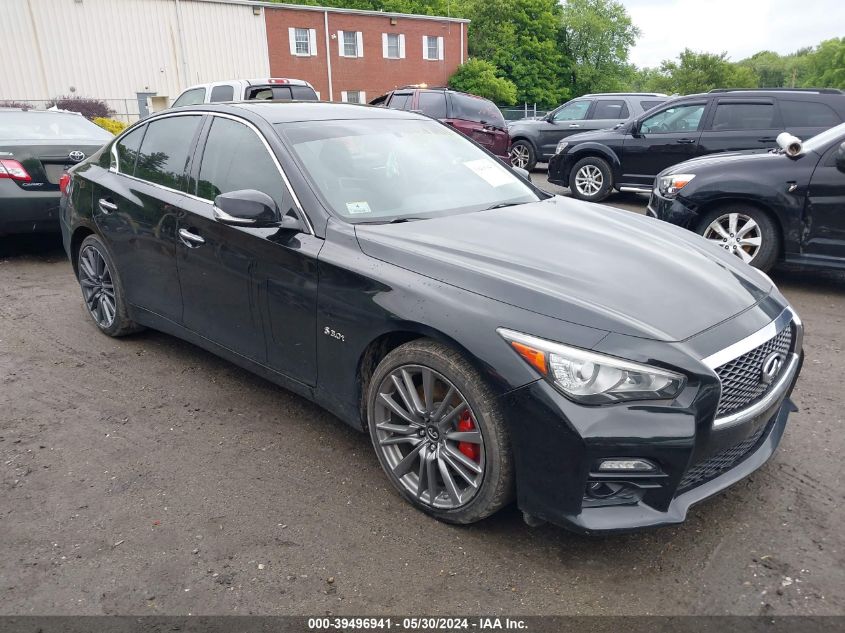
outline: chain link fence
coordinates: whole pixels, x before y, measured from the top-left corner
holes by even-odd
[[[108,108],[113,112],[109,117],[129,124],[133,123],[139,119],[139,113],[138,100],[129,98],[127,99],[96,99],[107,104]],[[0,99],[0,107],[8,106],[19,107],[23,107],[31,109],[42,110],[48,109],[54,100]]]
[[[549,112],[545,110],[538,110],[536,104],[531,104],[525,103],[521,106],[501,107],[500,109],[506,121],[514,121],[529,118],[542,118]]]

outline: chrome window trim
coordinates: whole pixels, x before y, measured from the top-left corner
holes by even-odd
[[[211,111],[186,111],[188,112],[169,113],[158,115],[144,119],[145,125],[161,119],[180,116],[213,116],[230,119],[240,123],[252,130],[263,144],[277,169],[295,205],[295,210],[311,235],[316,235],[310,219],[304,211],[303,207],[277,157],[263,134],[252,123],[245,119],[231,114]],[[110,167],[109,171],[142,183],[174,193],[180,194],[192,199],[209,205],[213,208],[213,202],[190,193],[173,189],[159,184],[150,182],[119,171]],[[129,131],[128,129],[113,141],[112,150],[116,152],[116,145]]]
[[[800,351],[802,340],[802,331],[801,322],[796,313],[790,308],[785,308],[777,318],[757,331],[735,343],[703,359],[702,362],[710,369],[714,370],[752,350],[774,337],[788,324],[793,320],[796,324],[796,335],[793,348],[796,352]]]

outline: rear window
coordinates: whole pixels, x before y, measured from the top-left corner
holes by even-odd
[[[505,129],[506,125],[502,114],[499,110],[493,103],[486,99],[453,92],[451,96],[453,109],[452,118],[467,120],[496,126]]]
[[[775,115],[775,109],[773,104],[763,103],[718,103],[711,128],[715,131],[734,130],[764,130],[776,127],[774,119]]]
[[[629,114],[627,104],[622,100],[601,100],[600,98],[597,102],[593,113],[590,118],[595,120],[606,119],[612,119],[623,120],[628,118]]]
[[[644,112],[646,112],[651,109],[665,102],[662,100],[643,100],[639,102]]]
[[[247,93],[247,100],[279,100],[283,101],[298,100],[314,101],[318,100],[316,93],[313,89],[307,86],[295,85],[290,86],[263,86],[250,88]]]
[[[110,133],[89,121],[80,115],[58,112],[0,112],[0,140],[85,140],[102,141],[104,144],[113,137]]]
[[[234,89],[232,85],[220,85],[212,88],[210,99],[210,102],[223,102],[232,101],[234,98]]]
[[[780,100],[780,108],[783,121],[785,127],[821,127],[826,128],[838,125],[842,121],[833,109],[823,103],[808,101]]]

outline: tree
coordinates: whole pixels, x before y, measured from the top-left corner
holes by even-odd
[[[555,107],[570,96],[569,85],[571,74],[571,64],[564,51],[561,24],[561,7],[556,0],[464,0],[464,15],[471,19],[469,31],[469,51],[471,56],[491,62],[500,70],[501,76],[511,81],[517,88],[517,101],[535,103],[544,108]]]
[[[801,84],[806,87],[818,87],[845,88],[845,38],[823,41],[814,51],[807,55],[806,64],[806,75]]]
[[[629,52],[640,34],[621,2],[614,0],[567,0],[562,9],[562,27],[564,31],[566,48],[574,64],[571,78],[574,94],[579,95],[592,92],[607,92],[624,90],[631,78],[630,69],[627,63]]]
[[[647,89],[668,94],[690,94],[708,91],[715,88],[750,88],[757,87],[759,81],[752,69],[734,64],[728,61],[726,52],[718,54],[695,52],[686,48],[679,56],[678,61],[664,60],[657,71],[649,75]]]
[[[463,17],[462,10],[463,0],[295,0],[295,4],[380,11],[401,13],[458,17]],[[278,3],[289,3],[293,0],[269,0]]]
[[[512,105],[516,103],[517,89],[513,82],[498,76],[499,71],[493,63],[483,60],[470,57],[452,76],[449,81],[449,87],[458,90],[487,98],[500,105]]]

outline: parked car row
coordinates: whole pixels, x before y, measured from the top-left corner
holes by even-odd
[[[474,523],[515,500],[531,525],[546,520],[588,534],[680,523],[691,506],[753,473],[776,451],[793,405],[789,398],[803,361],[801,320],[768,277],[693,233],[652,218],[548,194],[474,140],[426,116],[399,108],[377,108],[328,103],[247,103],[180,106],[138,122],[69,172],[60,216],[63,241],[92,321],[105,335],[122,336],[148,326],[181,337],[324,406],[350,425],[368,434],[388,482],[414,507],[448,523]]]

